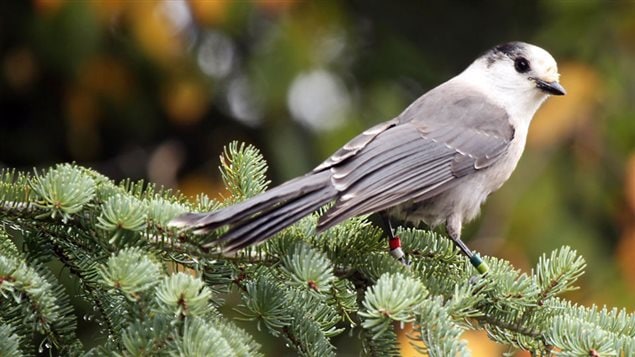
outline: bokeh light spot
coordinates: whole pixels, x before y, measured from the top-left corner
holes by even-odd
[[[214,31],[209,31],[205,36],[198,50],[197,61],[202,71],[209,76],[217,78],[222,78],[226,76],[231,72],[235,58],[235,49],[233,43],[229,37],[220,32]]]
[[[232,116],[251,127],[257,126],[262,121],[263,113],[263,104],[264,98],[254,91],[247,77],[242,76],[234,79],[230,82],[227,91],[227,102]]]
[[[289,90],[287,100],[289,109],[296,120],[314,130],[325,130],[332,129],[341,125],[346,113],[350,107],[350,97],[348,92],[338,77],[331,72],[321,69],[316,70],[298,75],[294,80]]]

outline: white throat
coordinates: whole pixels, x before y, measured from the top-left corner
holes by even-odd
[[[532,85],[527,85],[527,83],[515,83],[512,81],[500,81],[500,75],[496,75],[486,68],[487,66],[484,60],[477,60],[461,73],[452,79],[452,81],[460,81],[463,85],[474,88],[480,92],[486,94],[492,101],[497,103],[505,109],[510,115],[510,122],[518,129],[526,129],[529,125],[534,115],[542,103],[547,99],[548,95],[538,90]]]

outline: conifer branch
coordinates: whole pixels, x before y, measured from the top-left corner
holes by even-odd
[[[233,256],[223,256],[217,248],[201,249],[201,243],[215,240],[223,230],[202,237],[167,227],[169,220],[186,211],[209,211],[256,195],[267,188],[266,164],[256,148],[232,142],[221,157],[221,173],[229,194],[221,203],[201,194],[192,202],[177,193],[142,182],[126,180],[118,184],[93,170],[66,163],[32,174],[6,170],[0,173],[0,305],[0,355],[32,355],[40,347],[68,354],[102,355],[173,354],[259,356],[260,345],[246,332],[236,326],[228,314],[221,313],[228,291],[240,293],[239,317],[266,331],[301,355],[334,355],[337,351],[330,339],[361,325],[361,332],[348,338],[361,338],[363,351],[371,356],[399,355],[395,325],[414,323],[413,338],[421,352],[432,356],[469,355],[469,348],[459,337],[467,329],[484,329],[495,342],[538,355],[592,355],[635,355],[635,317],[624,310],[578,306],[560,297],[562,293],[574,289],[576,280],[584,273],[585,261],[572,249],[565,246],[540,258],[533,270],[523,273],[504,260],[485,257],[491,271],[485,276],[473,280],[474,271],[448,239],[432,232],[415,229],[399,229],[403,247],[412,263],[408,269],[388,255],[382,232],[364,217],[353,218],[321,234],[314,233],[318,214],[308,216],[260,246],[247,248]],[[59,272],[50,270],[45,263],[54,260],[75,278],[80,297],[94,307],[103,343],[86,351],[76,335],[76,306],[71,305],[59,282]],[[32,344],[35,336],[44,336],[40,343]]]

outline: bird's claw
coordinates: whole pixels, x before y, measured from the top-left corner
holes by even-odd
[[[409,269],[411,264],[411,261],[406,258],[405,255],[396,259],[407,268]]]
[[[468,283],[471,285],[476,285],[483,276],[481,275],[473,275],[468,279]]]

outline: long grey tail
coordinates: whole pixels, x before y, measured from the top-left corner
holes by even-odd
[[[176,218],[170,222],[171,226],[193,229],[195,233],[206,233],[226,225],[230,226],[230,230],[217,240],[203,246],[207,247],[218,244],[222,245],[225,252],[232,252],[263,241],[318,209],[337,197],[337,192],[330,182],[330,171],[326,170],[321,172],[308,174],[289,181],[243,202],[210,213],[187,213]]]

